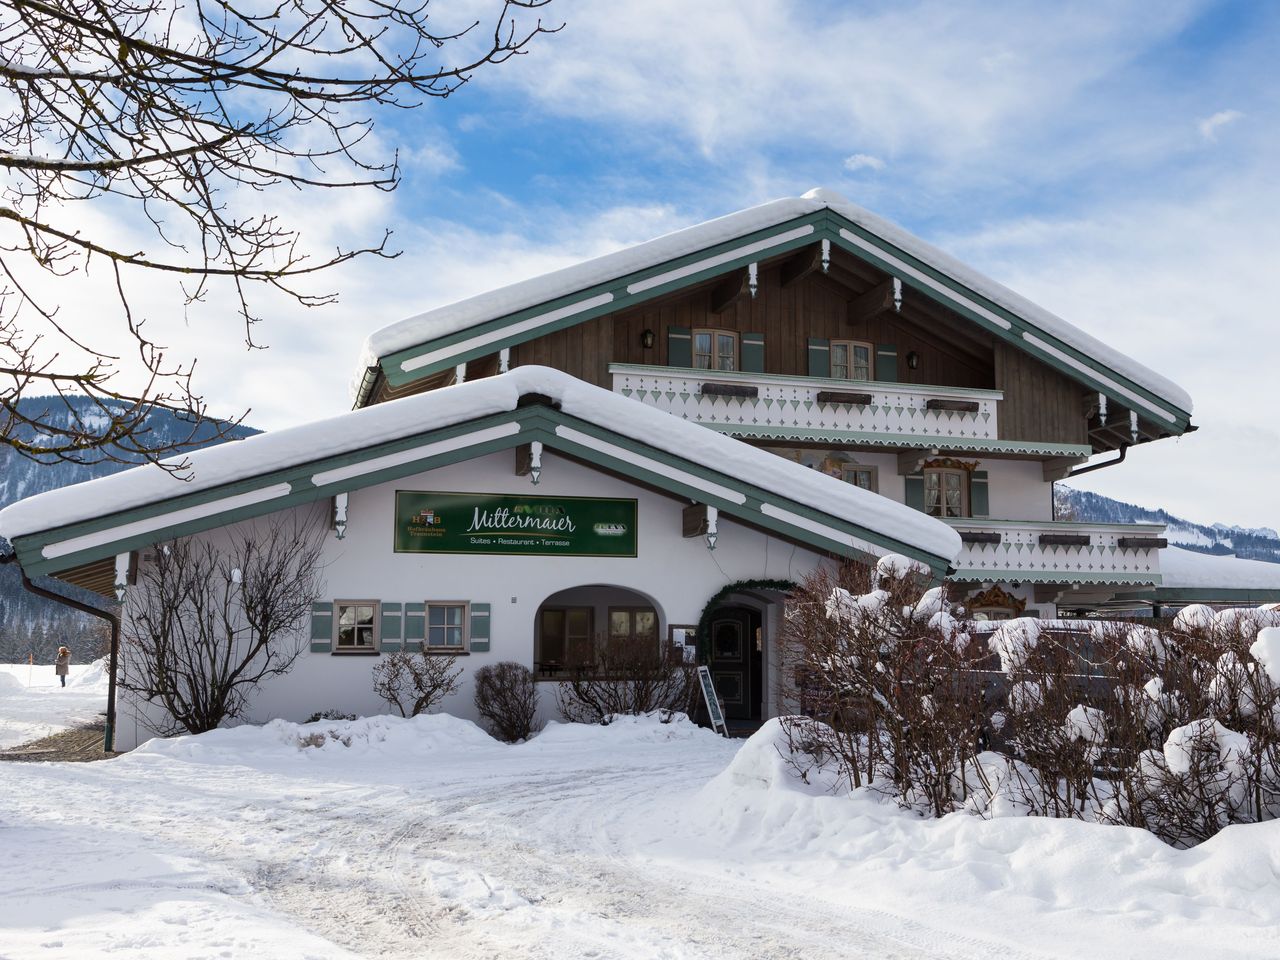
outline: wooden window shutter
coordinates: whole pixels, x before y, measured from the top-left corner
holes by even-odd
[[[812,377],[819,377],[828,378],[830,374],[830,344],[829,340],[824,339],[808,338],[808,375]]]
[[[421,649],[425,636],[425,603],[405,603],[404,608],[404,650],[409,651],[416,651]]]
[[[693,367],[691,332],[689,328],[670,326],[667,330],[667,365],[673,367]]]
[[[402,604],[383,601],[380,607],[380,649],[384,652],[397,652],[401,650],[402,636]]]
[[[988,473],[984,471],[974,470],[970,477],[970,514],[974,517],[990,517]]]
[[[760,333],[744,333],[741,337],[740,360],[740,368],[743,372],[758,373],[765,373],[765,355],[764,336]]]
[[[310,648],[312,653],[326,653],[331,652],[333,639],[333,604],[330,602],[312,603],[310,631]]]
[[[490,652],[490,603],[474,603],[470,604],[470,651],[474,653]]]
[[[924,486],[924,478],[921,472],[904,478],[905,490],[904,502],[907,506],[921,511],[925,511]]]
[[[875,349],[874,380],[894,382],[898,381],[898,367],[896,346],[889,344],[877,344]]]

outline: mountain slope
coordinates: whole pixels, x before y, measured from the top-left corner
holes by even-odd
[[[1245,528],[1220,524],[1196,524],[1162,510],[1145,508],[1090,492],[1075,490],[1060,483],[1055,486],[1055,509],[1058,520],[1077,520],[1087,522],[1128,523],[1147,522],[1166,524],[1169,543],[1194,551],[1216,555],[1233,554],[1240,557],[1280,563],[1280,533],[1270,528]]]
[[[0,566],[0,662],[26,661],[30,654],[39,662],[49,662],[60,642],[72,647],[77,662],[92,658],[96,646],[102,642],[102,622],[28,593],[21,585],[21,574],[15,565]],[[9,447],[0,447],[0,507],[45,491],[115,473],[143,461],[141,457],[119,454],[130,463],[106,462],[88,465],[63,462],[39,463],[20,455]],[[92,401],[82,398],[36,397],[20,400],[19,409],[27,417],[52,408],[55,426],[69,425],[76,414],[90,424],[94,416],[100,417]],[[180,442],[191,434],[190,424],[171,411],[157,410],[148,417],[149,438],[158,446]],[[189,449],[197,449],[217,443],[215,424],[202,425]],[[52,580],[54,590],[100,606],[102,599]],[[239,439],[260,432],[249,427],[233,427],[227,439]],[[35,440],[34,431],[24,427],[17,432],[20,439]],[[0,537],[0,551],[8,552],[8,546]]]

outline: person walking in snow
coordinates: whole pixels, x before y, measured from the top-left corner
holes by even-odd
[[[61,682],[61,686],[65,688],[67,675],[69,674],[69,666],[71,658],[71,652],[67,646],[59,646],[58,653],[55,662],[55,671]]]

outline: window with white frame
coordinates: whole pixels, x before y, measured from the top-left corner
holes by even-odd
[[[845,464],[842,469],[842,479],[851,484],[873,492],[878,492],[877,467],[858,464]]]
[[[363,601],[337,601],[335,605],[337,613],[336,619],[336,636],[334,648],[335,652],[375,652],[377,648],[379,606],[377,601]]]
[[[733,371],[738,369],[738,335],[731,331],[712,329],[696,329],[692,332],[693,350],[693,366],[697,369]]]
[[[459,601],[429,601],[427,606],[426,642],[424,648],[427,652],[438,651],[449,651],[456,652],[463,649],[467,640],[468,614],[468,603]]]
[[[874,361],[874,352],[872,344],[860,341],[834,340],[830,344],[830,376],[834,379],[861,380],[869,380],[873,379]]]
[[[943,468],[926,468],[924,472],[924,498],[925,512],[935,517],[969,517],[969,472],[963,469]]]

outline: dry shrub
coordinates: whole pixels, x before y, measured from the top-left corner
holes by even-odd
[[[614,715],[628,715],[690,713],[697,694],[696,665],[685,662],[681,649],[657,642],[654,638],[616,638],[597,639],[595,649],[596,661],[593,669],[581,671],[559,684],[557,696],[561,715],[569,722],[607,724]]]
[[[397,709],[402,717],[416,716],[429,710],[457,691],[462,671],[457,655],[419,652],[397,652],[384,655],[373,671],[374,689],[378,696]]]
[[[536,730],[535,721],[538,704],[536,684],[532,672],[521,663],[506,661],[482,667],[475,674],[475,704],[480,715],[487,723],[492,736],[509,743],[527,740]]]
[[[785,719],[795,753],[836,759],[850,786],[886,790],[904,804],[936,816],[963,807],[987,816],[998,812],[1084,819],[1142,827],[1179,847],[1208,839],[1227,825],[1280,817],[1280,631],[1259,636],[1262,628],[1280,625],[1280,616],[1273,611],[1187,608],[1172,623],[1014,620],[998,624],[962,622],[940,587],[921,594],[922,580],[889,563],[887,572],[855,567],[814,575],[790,601],[783,633],[785,695],[795,712],[824,722]]]

